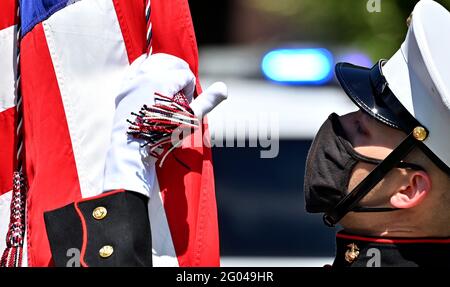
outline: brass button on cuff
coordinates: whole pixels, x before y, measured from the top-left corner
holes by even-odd
[[[92,214],[95,219],[97,220],[101,220],[105,218],[107,214],[107,209],[104,207],[101,206],[94,209]]]
[[[104,258],[108,258],[109,257],[113,254],[114,250],[112,246],[110,245],[106,245],[102,247],[99,251],[99,253],[100,257]]]

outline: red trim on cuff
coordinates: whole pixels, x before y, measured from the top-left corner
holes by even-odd
[[[103,193],[99,195],[92,197],[82,199],[78,201],[74,202],[74,206],[77,213],[80,219],[82,227],[83,240],[82,245],[80,256],[80,262],[82,267],[89,267],[87,263],[86,263],[84,259],[87,247],[88,239],[88,234],[86,222],[84,217],[80,209],[79,208],[78,204],[84,202],[98,199],[113,195],[120,193],[125,192],[124,188],[119,190],[115,190]]]
[[[75,202],[74,205],[76,211],[80,219],[82,226],[83,241],[81,251],[80,258],[80,262],[83,268],[84,267],[88,267],[88,266],[84,260],[85,252],[86,252],[87,240],[87,228],[84,216],[83,215],[78,206],[78,203],[80,202]]]
[[[341,233],[337,233],[336,236],[337,238],[353,240],[370,242],[386,244],[401,244],[406,243],[404,244],[425,243],[449,244],[450,244],[450,238],[390,238],[368,237]]]

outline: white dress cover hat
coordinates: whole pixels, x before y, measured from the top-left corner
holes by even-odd
[[[382,70],[391,90],[404,107],[423,125],[428,129],[429,135],[423,142],[434,154],[448,166],[450,166],[450,46],[450,13],[437,2],[429,0],[422,0],[415,7],[412,14],[412,20],[405,40],[401,47],[391,59],[384,64]]]

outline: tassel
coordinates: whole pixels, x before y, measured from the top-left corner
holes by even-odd
[[[22,258],[25,230],[25,215],[26,193],[26,189],[23,175],[19,172],[14,172],[14,178],[11,205],[10,223],[7,235],[6,247],[0,261],[0,267],[20,267],[22,262]]]
[[[195,129],[199,127],[200,123],[190,107],[187,99],[183,93],[179,92],[171,98],[155,92],[155,104],[151,106],[144,105],[138,113],[131,113],[136,117],[134,121],[127,120],[130,124],[128,133],[137,139],[142,139],[146,142],[140,147],[148,147],[149,154],[156,158],[161,160],[160,166],[162,166],[167,156],[177,147],[181,144],[182,140],[178,139],[179,140],[173,143],[172,136],[174,132],[179,132],[185,134],[191,134]]]

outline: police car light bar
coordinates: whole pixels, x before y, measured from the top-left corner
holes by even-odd
[[[331,80],[333,75],[332,71],[334,62],[332,54],[327,49],[321,48],[309,48],[307,49],[279,49],[271,51],[264,56],[261,65],[262,71],[265,77],[275,82],[281,83],[301,85],[321,85],[325,84]]]

